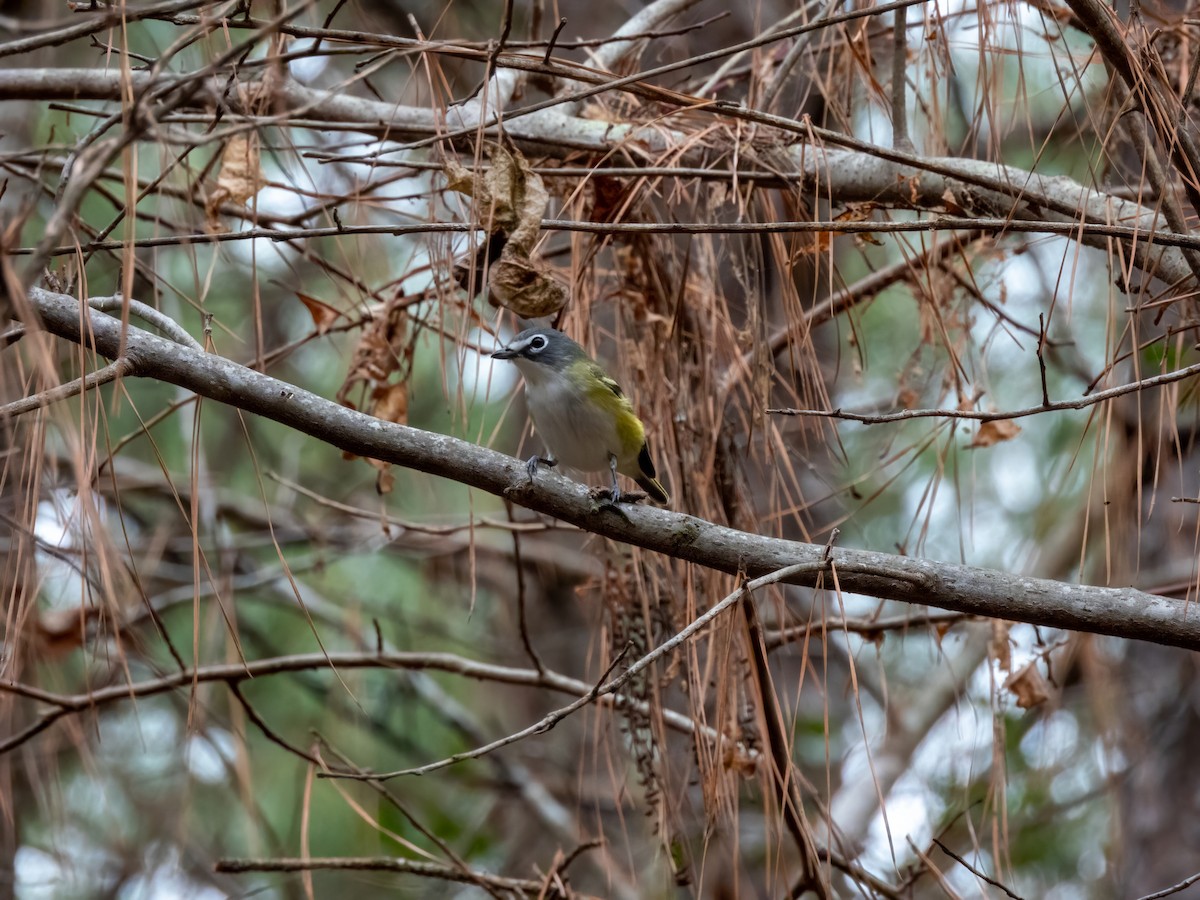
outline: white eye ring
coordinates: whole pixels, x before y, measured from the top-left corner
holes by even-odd
[[[538,335],[531,339],[529,346],[532,352],[538,352],[544,349],[548,343],[547,339],[544,336]]]

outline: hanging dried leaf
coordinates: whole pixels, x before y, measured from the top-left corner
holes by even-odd
[[[64,658],[82,646],[87,637],[89,621],[96,619],[100,612],[94,608],[76,608],[53,611],[41,611],[37,616],[33,638],[27,648],[30,658],[44,664],[51,663]]]
[[[407,381],[379,385],[372,391],[372,402],[369,409],[370,413],[377,418],[399,424],[406,424],[409,402],[408,385]]]
[[[393,473],[391,464],[377,460],[371,459],[367,459],[368,464],[377,469],[376,488],[377,493],[381,495],[385,495],[389,494],[393,491],[395,482],[395,477]]]
[[[416,335],[410,324],[406,295],[399,295],[382,307],[375,310],[371,322],[364,328],[342,386],[336,396],[338,402],[351,408],[359,408],[349,398],[350,392],[360,385],[366,389],[367,401],[363,411],[385,421],[406,424],[409,404],[409,386]],[[379,493],[389,493],[393,480],[387,464],[374,460],[367,461],[380,471],[376,486]]]
[[[795,256],[810,255],[827,252],[830,248],[834,237],[841,236],[847,233],[840,230],[814,232],[810,241],[803,243]],[[867,220],[877,207],[875,203],[856,203],[847,205],[846,209],[835,217],[833,221],[838,222],[858,222]],[[880,241],[868,233],[860,232],[854,234],[857,241],[879,245]]]
[[[1039,668],[1036,659],[1026,665],[1007,679],[1003,686],[1015,696],[1017,705],[1020,709],[1030,709],[1040,705],[1050,699],[1050,693],[1046,681]]]
[[[363,330],[342,387],[337,394],[337,400],[344,405],[349,405],[347,398],[350,391],[358,384],[365,384],[371,389],[392,379],[392,374],[398,374],[400,382],[407,379],[413,351],[406,305],[400,301],[408,300],[403,295],[374,310],[372,320]]]
[[[540,229],[542,216],[548,204],[549,197],[541,178],[535,173],[521,154],[515,154],[498,145],[489,145],[488,150],[491,164],[485,171],[473,172],[452,159],[447,160],[445,167],[448,188],[473,198],[489,234],[502,232],[528,252]]]
[[[224,231],[224,226],[220,219],[220,207],[227,203],[243,206],[260,191],[265,183],[261,170],[259,137],[257,131],[247,131],[235,135],[228,140],[223,151],[216,186],[209,195],[205,205],[207,224],[210,231]]]
[[[722,764],[726,770],[731,770],[746,778],[753,778],[757,775],[759,758],[757,754],[750,752],[743,743],[728,738],[725,743]]]
[[[1003,441],[1011,440],[1021,432],[1021,428],[1011,420],[993,420],[983,424],[970,443],[967,448],[984,448],[992,446]]]
[[[538,318],[552,315],[565,306],[569,296],[566,286],[554,278],[552,268],[546,264],[512,252],[510,243],[505,249],[499,262],[494,265],[490,274],[491,298],[493,302],[506,308],[525,318]]]
[[[489,247],[493,248],[498,234],[506,237],[501,254],[489,271],[489,299],[525,318],[537,318],[551,315],[563,307],[568,299],[567,288],[554,277],[552,267],[531,257],[550,198],[542,180],[532,169],[522,155],[496,145],[489,145],[491,165],[485,172],[471,172],[454,160],[448,160],[445,166],[448,187],[473,198],[489,235]],[[489,259],[495,259],[494,252],[489,254]]]
[[[342,315],[340,311],[318,299],[297,291],[296,296],[306,307],[312,318],[318,334],[325,334]]]

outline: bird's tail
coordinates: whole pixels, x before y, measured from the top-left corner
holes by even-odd
[[[648,494],[651,499],[660,504],[665,505],[669,503],[669,495],[657,479],[642,475],[635,479],[636,483]]]
[[[636,483],[648,494],[651,499],[660,504],[665,505],[669,503],[669,495],[656,477],[656,470],[650,452],[648,442],[644,442],[638,456],[639,473],[635,477]]]

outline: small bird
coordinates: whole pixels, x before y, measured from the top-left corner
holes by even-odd
[[[559,462],[586,473],[608,469],[612,475],[611,501],[621,500],[617,472],[632,478],[656,503],[667,504],[670,496],[657,479],[643,425],[617,382],[610,378],[580,345],[559,330],[538,326],[520,332],[506,346],[492,354],[492,358],[513,361],[525,378],[527,403],[536,429],[552,455],[548,458],[533,456],[527,464],[531,479],[540,463],[552,466]]]

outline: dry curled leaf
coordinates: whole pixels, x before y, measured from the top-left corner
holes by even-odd
[[[370,411],[376,418],[399,424],[406,424],[409,402],[408,381],[379,385],[372,391]]]
[[[493,299],[500,305],[515,312],[523,318],[540,318],[552,315],[564,307],[569,297],[567,287],[554,277],[552,267],[542,262],[511,251],[511,242],[506,247],[499,260],[491,269],[489,282]]]
[[[391,464],[380,460],[368,459],[366,462],[377,470],[376,485],[376,490],[378,494],[383,495],[390,494],[394,488],[395,481],[395,477],[392,471]]]
[[[472,197],[491,239],[500,234],[506,238],[502,252],[489,270],[489,297],[492,302],[507,308],[524,318],[537,318],[552,315],[565,305],[569,296],[566,287],[554,277],[552,267],[533,258],[532,252],[541,228],[541,222],[549,201],[549,195],[541,178],[532,169],[523,155],[492,144],[489,148],[491,166],[483,172],[472,172],[453,159],[446,161],[445,170],[448,188]]]
[[[540,176],[534,173],[527,160],[519,153],[511,153],[499,145],[489,145],[490,167],[480,172],[472,172],[451,158],[445,165],[448,187],[473,198],[489,235],[500,231],[508,236],[509,244],[526,253],[530,251],[540,230],[542,216],[548,204],[549,195]]]
[[[1001,442],[1013,439],[1021,432],[1021,427],[1011,420],[993,420],[983,424],[970,443],[967,448],[986,448]]]
[[[337,393],[338,402],[351,408],[358,408],[349,398],[350,392],[360,386],[365,389],[367,400],[364,411],[378,419],[406,425],[409,405],[409,386],[416,335],[411,326],[405,295],[399,295],[374,311],[371,322],[364,328],[342,386]],[[395,482],[388,463],[368,459],[368,463],[378,470],[376,486],[380,494],[390,493]]]
[[[814,232],[810,241],[802,242],[796,256],[800,256],[821,253],[829,250],[834,237],[847,234],[840,230]],[[833,221],[840,223],[860,222],[869,219],[872,214],[877,207],[875,203],[855,203],[847,205],[846,209],[835,217]],[[857,241],[876,244],[881,243],[874,236],[864,232],[856,232],[855,236]]]
[[[297,291],[296,296],[304,304],[312,318],[318,334],[325,334],[342,315],[340,311],[322,301],[301,292]]]
[[[207,225],[211,232],[224,230],[219,211],[222,205],[227,203],[243,206],[260,191],[265,183],[260,164],[259,137],[257,131],[247,131],[236,134],[228,140],[223,151],[215,189],[209,194],[205,206]]]
[[[343,384],[337,395],[338,402],[348,406],[348,393],[357,385],[365,385],[372,391],[397,375],[398,382],[407,380],[413,352],[413,336],[410,332],[410,323],[404,296],[400,296],[373,311],[371,321],[364,327]]]
[[[1004,688],[1012,693],[1016,699],[1017,706],[1022,709],[1030,709],[1039,705],[1050,699],[1050,693],[1046,681],[1039,668],[1035,659],[1010,676],[1004,684]]]
[[[727,740],[725,746],[722,762],[724,768],[734,772],[746,778],[753,778],[758,772],[758,756],[748,751],[743,745],[731,740]]]

